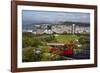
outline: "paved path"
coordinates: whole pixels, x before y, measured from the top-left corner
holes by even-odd
[[[61,43],[47,43],[47,45],[54,45],[63,46],[65,44]]]
[[[69,60],[73,60],[74,58],[63,56],[61,57],[64,59]]]

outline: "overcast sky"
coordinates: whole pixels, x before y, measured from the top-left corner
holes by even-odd
[[[52,11],[42,11],[28,10],[23,10],[22,13],[22,20],[23,24],[30,24],[34,23],[32,24],[37,23],[55,23],[68,21],[68,22],[72,21],[70,22],[78,22],[89,23],[90,21],[90,14],[88,13],[84,13],[70,12],[58,12],[54,11],[56,12]]]

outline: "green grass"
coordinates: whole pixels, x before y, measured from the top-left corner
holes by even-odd
[[[60,34],[50,34],[53,35],[54,35],[54,36],[57,41],[57,42],[64,43],[68,43],[68,42],[76,40],[80,38],[80,36],[79,35],[67,34],[62,34],[64,35]],[[50,35],[44,35],[40,36],[37,36],[37,38],[40,38],[49,37]],[[56,37],[56,35],[57,35],[57,36]]]
[[[55,36],[56,40],[59,42],[63,43],[67,43],[71,41],[72,41],[76,40],[80,37],[76,35],[57,35],[59,36]]]

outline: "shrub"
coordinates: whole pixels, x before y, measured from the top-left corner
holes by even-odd
[[[30,62],[34,61],[34,57],[33,50],[35,48],[23,48],[22,53],[22,61],[25,62]]]
[[[62,34],[66,35],[67,33],[65,30]]]
[[[22,40],[22,46],[23,48],[31,46],[30,43],[31,45],[31,39],[27,37],[23,37]]]
[[[43,39],[47,42],[49,42],[56,41],[55,36],[51,35],[48,36]]]
[[[42,39],[36,38],[32,38],[31,41],[31,46],[36,47],[44,45],[42,44],[44,43],[40,40]]]
[[[82,36],[79,38],[79,42],[82,44],[90,43],[90,39],[89,38],[91,37],[87,36]]]

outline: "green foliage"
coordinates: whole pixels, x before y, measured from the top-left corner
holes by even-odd
[[[23,37],[22,40],[22,47],[25,48],[23,47],[28,47],[32,45],[30,45],[31,43],[31,39],[27,37]]]
[[[83,36],[79,38],[79,42],[82,44],[82,48],[90,48],[90,37],[88,36]]]
[[[56,34],[56,32],[53,32],[53,34]]]
[[[43,53],[42,56],[41,61],[50,61],[59,60],[60,56],[59,55],[47,52]]]
[[[89,43],[90,39],[89,40],[89,36],[82,36],[79,38],[79,42],[82,44],[84,44]]]
[[[23,33],[22,42],[22,46],[23,48],[27,47],[31,47],[29,46],[33,47],[37,47],[43,45],[45,45],[45,42],[42,41],[41,38],[39,38],[35,36],[31,33],[28,34],[30,35],[25,35],[29,33]]]
[[[22,53],[23,58],[22,56],[23,62],[30,62],[34,61],[33,49],[35,48],[23,48]]]
[[[46,45],[42,46],[38,46],[40,49],[41,47],[43,54],[45,52],[49,52],[49,51],[51,47]]]
[[[32,38],[31,41],[31,46],[34,47],[42,46],[44,43],[38,38]]]
[[[62,34],[66,35],[67,33],[65,30]]]
[[[41,38],[43,41],[48,42],[55,42],[56,40],[54,35],[47,35],[49,36],[45,36]]]
[[[51,36],[45,37],[45,41],[49,42],[50,41],[54,40],[54,36],[53,36],[49,35]]]
[[[24,37],[33,37],[35,35],[30,32],[23,32],[22,35]]]
[[[41,60],[42,61],[48,61],[50,59],[51,55],[52,54],[48,52],[44,52],[46,53],[43,53],[41,57],[42,57]]]

